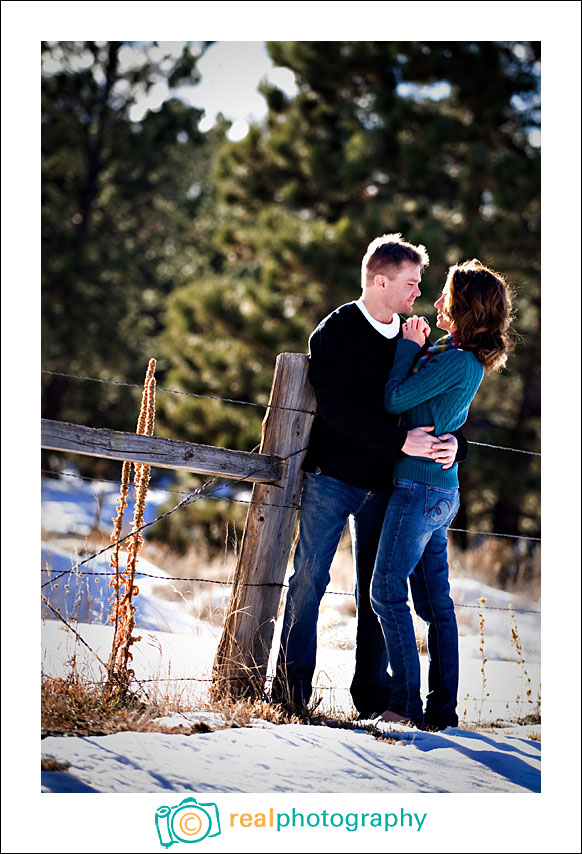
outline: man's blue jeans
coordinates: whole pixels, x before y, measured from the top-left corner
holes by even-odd
[[[406,480],[396,479],[381,535],[371,589],[372,607],[380,619],[392,670],[391,695],[388,709],[417,722],[424,720],[420,691],[420,665],[412,619],[408,603],[408,581],[409,577],[415,611],[428,625],[429,689],[424,722],[442,727],[459,723],[456,711],[459,669],[457,625],[449,587],[447,553],[447,530],[459,507],[459,489],[444,489]]]
[[[388,706],[390,677],[387,671],[387,654],[380,624],[370,605],[370,584],[390,490],[369,491],[349,485],[335,478],[313,473],[305,473],[302,495],[299,538],[294,559],[294,570],[289,583],[277,670],[272,696],[275,701],[300,705],[309,702],[312,690],[312,680],[316,662],[317,624],[320,603],[330,579],[330,567],[346,523],[350,519],[356,578],[355,592],[357,612],[357,630],[355,671],[350,690],[356,708],[364,717],[375,711],[381,712]]]

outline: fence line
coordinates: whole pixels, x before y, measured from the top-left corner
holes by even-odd
[[[504,533],[500,533],[468,529],[452,528],[448,530],[455,532],[461,532],[486,536],[492,536],[526,540],[541,542],[541,537],[537,537]],[[212,493],[208,493],[203,497],[208,497],[214,500],[228,501],[248,505],[275,506],[290,509],[300,510],[300,505],[272,505],[268,502],[254,502],[250,500],[233,498],[228,496],[220,496]],[[57,477],[63,476],[76,478],[92,482],[107,483],[119,486],[119,481],[116,481],[108,479],[87,477],[72,473],[53,472],[49,470],[41,469],[41,472]],[[193,494],[188,492],[168,489],[161,487],[154,487],[170,494],[185,495]],[[219,486],[217,491],[226,487],[233,482],[229,481],[230,483]]]
[[[48,581],[41,585],[41,589],[57,580],[67,574],[74,571],[85,564],[118,545],[171,514],[181,507],[196,502],[194,501],[189,501],[186,497],[173,508],[150,522],[143,525],[133,530],[128,534],[124,536],[95,553],[82,560],[73,567],[60,573],[53,579]],[[216,480],[216,477],[210,480],[196,491],[188,495],[193,498],[197,492]],[[197,501],[204,496],[199,495]]]
[[[216,475],[192,492],[181,492],[166,490],[184,496],[176,506],[102,549],[78,562],[75,566],[61,572],[41,585],[41,588],[51,585],[64,576],[77,571],[82,566],[170,515],[181,507],[187,506],[205,497],[221,498],[214,493],[224,488],[223,484],[215,488],[213,492],[206,491],[221,475]],[[162,388],[157,389],[164,392],[258,407],[268,411],[277,409],[298,412],[310,415],[316,414],[311,410],[273,404],[260,404],[246,401]],[[41,370],[42,373],[82,380],[142,389],[141,385],[47,370]],[[228,585],[232,585],[233,581],[221,581],[213,579],[159,576],[137,571],[138,576],[171,581],[192,581]],[[61,615],[41,592],[41,598],[49,610],[72,631],[75,635],[91,652],[103,666],[105,666],[97,654],[82,637]],[[210,682],[214,680],[194,677],[167,677],[141,680],[137,678],[131,680],[137,683],[150,683],[166,681],[189,681]],[[454,531],[460,531],[488,536],[502,536],[519,539],[540,541],[541,538],[491,532],[473,531],[465,529],[450,529]],[[541,457],[541,453],[470,441],[469,444],[481,445],[490,448],[527,454]],[[508,611],[507,607],[454,603],[455,607],[489,610]],[[288,588],[289,585],[278,582],[265,582],[261,583],[243,582],[242,587],[269,587]],[[234,484],[246,481],[252,476],[266,470],[264,465],[252,472],[230,482]],[[115,572],[79,572],[78,575],[91,575],[112,577]],[[314,688],[322,690],[348,690],[332,685],[315,685]],[[331,595],[354,596],[353,592],[329,590],[325,592]],[[528,613],[541,614],[538,610],[514,608],[512,612],[522,614]],[[307,448],[303,448],[280,458],[283,462],[298,454],[304,453]],[[279,508],[300,509],[295,505],[271,505]],[[238,500],[240,504],[264,504],[261,502]],[[68,476],[89,480],[98,480],[68,473]],[[46,572],[50,574],[50,569],[42,569]],[[116,485],[118,481],[108,481]]]
[[[502,450],[507,451],[511,451],[524,454],[538,456],[542,457],[540,452],[536,452],[508,447],[474,441],[468,441],[468,444]]]
[[[186,495],[177,505],[168,511],[93,554],[85,558],[70,568],[61,572],[41,585],[41,589],[56,582],[61,578],[76,571],[82,566],[118,545],[138,533],[170,515],[181,507],[190,505],[206,497],[212,497],[212,493],[203,492],[206,488],[216,481],[219,477],[214,477],[190,493],[176,493]],[[135,575],[169,581],[180,581],[231,585],[233,582],[200,578],[160,576],[138,571]],[[287,590],[289,585],[269,582],[260,583],[246,582],[240,586],[251,587],[279,587]],[[490,534],[491,532],[468,531],[464,532],[524,539],[539,540],[539,538],[523,537],[516,535]],[[114,572],[78,572],[79,576],[101,576],[112,577]],[[335,595],[354,596],[353,592],[326,590],[324,595]],[[454,603],[455,607],[478,608],[481,606],[461,603]],[[532,613],[541,614],[537,610],[514,609],[515,613]],[[506,610],[508,609],[495,606],[484,606],[485,610]],[[303,453],[304,448],[282,459],[287,460],[299,453]],[[230,483],[235,484],[246,480],[246,476]],[[255,470],[252,474],[258,474],[262,469]],[[41,571],[49,572],[51,571],[41,567]],[[72,474],[68,476],[79,477],[83,476]],[[452,529],[460,532],[466,529]],[[222,484],[216,489],[225,488]],[[113,480],[104,482],[118,483]]]
[[[218,396],[188,392],[161,387],[157,387],[155,392],[161,392],[231,403],[256,407],[264,409],[280,409],[301,412],[306,414],[315,415],[314,411],[282,406],[274,404],[264,404],[237,399],[225,398]],[[108,380],[81,375],[77,375],[41,369],[41,373],[75,379],[85,380],[133,388],[137,388],[143,391],[143,385],[119,381]]]
[[[165,682],[193,682],[212,683],[214,679],[206,677],[159,677],[142,679],[138,677],[133,677],[129,682],[140,684],[138,685]],[[91,652],[103,667],[106,667],[105,663],[82,637],[50,604],[41,593],[42,598],[47,606],[64,625],[73,632],[76,636]],[[312,691],[321,690],[341,690],[348,691],[352,690],[347,686],[322,685],[316,683],[312,687]],[[535,703],[532,699],[523,699],[515,697],[509,700],[492,698],[490,702],[494,702],[498,703],[503,702],[507,704],[516,702],[523,703]],[[89,685],[102,685],[102,682],[90,680],[83,680],[83,683]],[[275,677],[272,673],[265,677],[265,681],[272,682]],[[467,697],[463,699],[472,699],[479,703],[479,698],[473,697]]]
[[[255,502],[248,500],[219,495],[208,492],[205,496],[220,501],[228,501],[248,505],[275,506],[281,508],[299,510],[301,506],[297,505],[278,504],[274,505],[269,502]],[[60,477],[72,477],[92,482],[101,483],[109,483],[119,487],[120,482],[115,480],[100,478],[93,478],[72,473],[60,472],[53,472],[49,470],[41,469],[41,473],[47,474]],[[190,492],[169,489],[164,487],[160,487],[150,486],[149,492],[153,489],[158,489],[169,494],[184,495],[190,495]],[[217,492],[234,482],[229,480],[226,484],[223,484],[218,487]],[[135,488],[132,483],[131,489]],[[504,535],[508,537],[513,535]]]
[[[170,682],[179,682],[192,681],[209,683],[213,681],[211,678],[191,677],[165,677],[142,679],[136,677],[129,681],[134,683],[145,684],[149,683]],[[536,702],[531,698],[517,698],[517,696],[510,699],[487,698],[483,700],[479,697],[468,696],[459,699],[464,700],[469,699],[481,703],[485,706],[487,702],[499,704],[500,703],[524,705],[530,704],[535,706]],[[311,686],[313,691],[322,690],[333,690],[351,691],[350,686],[323,685],[317,683]],[[275,679],[274,675],[266,675],[266,681],[271,682]],[[95,682],[86,683],[98,685],[103,683]],[[356,726],[360,721],[354,720],[353,722]]]
[[[482,535],[488,536],[503,537],[515,539],[529,540],[534,541],[541,542],[541,537],[536,537],[520,535],[490,532],[467,529],[454,528],[450,527],[448,530],[455,532],[461,532]]]
[[[194,582],[214,584],[225,586],[231,586],[233,582],[226,580],[210,579],[194,577],[173,577],[165,575],[157,575],[137,570],[134,575],[146,578],[168,581]],[[257,583],[247,582],[241,582],[241,586],[250,587],[278,587],[282,589],[289,589],[289,584],[270,582]],[[115,573],[102,571],[104,572],[78,572],[77,576],[90,577],[113,577]],[[323,595],[337,595],[353,597],[354,591],[344,591],[326,590]],[[52,584],[64,575],[76,571],[74,566],[46,582],[42,587]],[[541,610],[511,608],[516,613],[524,613],[541,614]],[[477,605],[461,603],[453,603],[455,607],[460,607],[477,609],[483,606]],[[507,611],[508,607],[484,605],[484,610],[492,610]],[[49,569],[41,568],[42,572],[50,573]]]
[[[95,553],[82,560],[73,567],[60,573],[53,579],[48,581],[41,585],[41,589],[92,560],[132,537],[170,515],[182,507],[195,503],[210,494],[202,491],[208,486],[217,480],[219,476],[215,476],[199,487],[191,493],[187,493],[185,498],[174,507],[165,513],[139,527]],[[246,481],[248,477],[252,476],[268,469],[270,466],[263,466],[236,480],[230,481],[231,485]],[[307,448],[303,448],[293,452],[286,457],[281,457],[281,461],[285,462],[298,454],[303,453]],[[222,485],[217,488],[224,488]]]
[[[237,399],[225,398],[218,396],[188,392],[161,387],[157,387],[156,391],[219,401],[268,409],[278,409],[301,412],[305,414],[316,415],[315,411],[282,406],[274,404],[264,404]],[[78,375],[45,369],[41,369],[41,373],[69,378],[96,382],[133,388],[144,389],[142,385],[120,381],[116,381],[82,375]],[[542,453],[468,440],[469,444],[542,457]]]
[[[98,655],[76,630],[65,620],[59,612],[59,609],[54,608],[43,594],[41,594],[42,600],[52,613],[70,630],[74,633],[78,640],[80,640],[98,660],[102,666],[106,667],[106,665]]]
[[[195,682],[210,683],[214,680],[210,678],[196,677],[160,677],[143,679],[135,677],[130,680],[130,683],[136,683],[140,685],[153,683],[168,682]],[[537,702],[530,698],[518,698],[517,696],[510,699],[493,698],[489,698],[489,702],[499,704],[499,703],[523,705],[535,705]],[[313,692],[326,690],[331,691],[339,690],[344,691],[350,691],[350,686],[322,685],[315,683],[312,687]],[[464,702],[468,699],[486,705],[486,700],[482,700],[478,697],[470,696],[461,698]],[[84,685],[101,685],[104,683],[93,680],[83,680]],[[360,724],[366,723],[355,718],[351,723],[356,727]],[[275,677],[272,675],[266,675],[266,682],[272,682]],[[268,701],[269,699],[266,694],[263,700]],[[374,722],[378,722],[378,718],[374,718]],[[197,721],[191,721],[193,725]]]
[[[41,585],[41,589],[54,583],[64,576],[77,571],[80,567],[150,526],[168,516],[180,508],[195,503],[205,497],[214,497],[211,492],[203,492],[206,488],[219,478],[214,477],[191,493],[173,492],[187,496],[172,509],[93,554],[80,561],[74,566],[61,572]],[[173,577],[137,571],[135,575],[162,580],[221,584],[229,587],[233,582],[193,577]],[[541,538],[525,537],[514,535],[495,534],[490,532],[471,531],[464,529],[449,529],[452,530],[485,535],[500,536],[522,539],[538,540]],[[240,586],[251,587],[279,587],[283,589],[288,589],[289,585],[270,582],[259,583],[245,582]],[[78,576],[100,576],[111,577],[116,573],[110,572],[78,572]],[[354,596],[353,592],[326,590],[324,595],[333,595]],[[541,614],[537,610],[514,609],[514,613],[532,613]],[[461,603],[454,603],[455,607],[476,608],[481,606]],[[505,608],[494,606],[484,606],[484,610],[508,610]],[[298,453],[303,453],[304,448],[282,459],[286,460]],[[69,474],[68,476],[91,480],[75,474]],[[236,484],[245,480],[247,476],[231,483]],[[253,474],[259,473],[262,469],[256,469]],[[40,570],[49,573],[49,569],[43,568]],[[109,483],[116,484],[118,482],[104,480]],[[240,502],[242,503],[261,503],[263,502]],[[222,484],[216,489],[225,488]],[[298,509],[294,505],[291,509]]]
[[[138,677],[134,677],[129,681],[140,685],[164,682],[195,682],[210,683],[214,680],[210,678],[198,677],[161,677],[142,679]],[[536,703],[533,698],[519,697],[514,697],[510,699],[496,698],[495,697],[484,700],[478,697],[470,696],[464,696],[461,701],[472,700],[486,706],[487,702],[499,704],[499,703],[523,705],[535,705]],[[315,683],[312,687],[313,692],[320,690],[334,691],[338,690],[345,691],[351,691],[350,686],[323,685]],[[88,685],[102,685],[102,682],[91,680],[83,680],[83,684]],[[266,682],[272,682],[275,677],[271,674],[266,676]],[[351,722],[356,726],[364,721],[354,720]],[[265,695],[264,699],[268,701],[269,698]],[[378,718],[373,718],[374,721],[378,722]],[[190,723],[196,723],[196,720]]]

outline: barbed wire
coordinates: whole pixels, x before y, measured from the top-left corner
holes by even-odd
[[[107,667],[99,656],[75,629],[63,618],[58,609],[55,609],[50,603],[46,597],[41,593],[41,597],[44,603],[47,607],[68,629],[74,633],[77,639],[81,641],[97,659],[103,667]]]
[[[522,535],[511,534],[482,531],[449,527],[448,530],[455,532],[461,532],[487,536],[503,537],[515,539],[529,540],[539,542],[541,542],[541,538],[537,537]]]
[[[509,447],[474,441],[469,441],[468,439],[468,444],[502,450],[515,452],[529,455],[533,455],[541,457],[541,453],[521,449],[517,449]]]
[[[79,568],[119,544],[174,512],[181,507],[191,504],[205,497],[212,497],[212,493],[204,492],[206,488],[219,478],[215,477],[208,481],[196,490],[190,493],[176,492],[186,496],[175,507],[139,528],[80,561],[73,566],[61,572],[41,585],[41,589],[49,585],[54,585],[56,581],[68,574],[75,573],[79,576],[97,576],[112,577],[115,572],[78,572]],[[136,576],[160,580],[217,584],[231,586],[233,582],[214,579],[160,575],[137,570]],[[250,587],[278,587],[282,589],[288,589],[289,585],[276,582],[244,582],[241,586]],[[459,531],[487,535],[517,537],[515,538],[537,540],[540,538],[524,537],[513,535],[493,534],[489,532],[472,531],[465,529],[449,529]],[[324,595],[331,595],[354,596],[353,592],[326,590]],[[463,603],[454,603],[455,607],[478,608],[482,606]],[[538,610],[514,609],[515,613],[530,613],[541,614]],[[484,610],[508,610],[498,606],[484,606]],[[259,469],[233,483],[241,482],[261,470]],[[305,447],[283,459],[287,460],[293,456],[306,450]],[[282,507],[290,506],[294,509],[300,509],[294,505],[272,505]],[[91,479],[71,473],[67,476]],[[41,567],[41,571],[50,573],[49,569]],[[117,484],[116,481],[103,481]],[[222,484],[216,489],[225,488]],[[248,503],[263,503],[261,502],[243,502]]]
[[[195,503],[210,494],[203,491],[218,479],[216,475],[191,493],[187,493],[185,497],[174,507],[149,522],[144,524],[95,553],[82,560],[73,567],[60,573],[54,578],[41,585],[41,589],[69,573],[75,571],[81,566],[96,558],[137,534],[167,517],[182,507]],[[263,465],[238,479],[231,481],[232,486],[242,482],[253,476],[269,469],[268,465]],[[306,451],[306,446],[280,458],[282,462],[287,462],[293,457]],[[224,488],[222,484],[217,488]]]
[[[541,543],[541,537],[484,531],[469,529],[454,528],[450,527],[448,530],[455,532],[461,532],[486,536],[492,536],[535,541]],[[272,506],[290,509],[300,510],[300,505],[282,505],[236,498],[228,496],[221,496],[216,494],[208,493],[205,496],[221,501],[227,501],[249,505]],[[41,469],[41,472],[56,477],[65,476],[93,482],[108,483],[119,486],[119,481],[115,481],[110,479],[94,478],[83,476],[73,473],[57,472],[53,472],[49,470]],[[163,487],[154,487],[170,494],[187,495],[192,494],[187,492],[175,490],[167,489]],[[230,482],[218,487],[217,492],[224,488],[228,488]]]
[[[152,684],[174,682],[199,682],[209,684],[215,681],[210,677],[156,677],[142,678],[133,676],[129,683],[146,684]],[[489,703],[522,704],[535,704],[535,699],[517,696],[510,699],[489,698]],[[350,686],[324,685],[316,683],[312,685],[312,691],[329,690],[351,691]],[[107,666],[83,639],[58,613],[59,618],[90,650],[104,667]],[[467,694],[462,699],[462,701],[472,700],[483,704],[483,699]],[[83,679],[82,683],[86,685],[103,685],[102,681]],[[276,677],[273,673],[265,675],[264,679],[265,683],[272,683]],[[271,699],[266,695],[262,697],[267,703]],[[358,720],[353,722],[357,724]]]
[[[312,415],[316,415],[315,411],[283,406],[276,404],[265,404],[237,399],[226,398],[214,395],[189,392],[157,386],[156,393],[160,392],[224,402],[255,407],[265,409],[279,409],[289,411],[294,411]],[[143,384],[130,383],[122,381],[116,381],[82,375],[78,375],[62,372],[41,369],[41,373],[57,376],[67,377],[73,379],[84,380],[125,387],[136,388],[143,390]]]
[[[290,504],[274,504],[270,502],[259,502],[227,496],[223,496],[211,493],[208,493],[204,496],[220,501],[227,501],[249,505],[272,506],[280,508],[300,510],[300,505]],[[98,483],[109,483],[120,487],[120,482],[115,480],[100,478],[94,478],[66,472],[54,472],[45,469],[41,469],[41,473],[52,475],[56,477],[71,477]],[[149,491],[156,489],[163,491],[169,494],[184,495],[192,494],[190,492],[170,489],[163,487],[150,486]],[[216,489],[217,494],[222,489],[226,489],[231,485],[232,481],[228,481],[220,486]],[[135,486],[131,484],[132,490]]]
[[[75,566],[61,572],[55,578],[48,581],[41,585],[41,589],[57,580],[67,574],[75,571],[81,566],[96,558],[147,528],[170,515],[181,507],[196,502],[193,500],[189,502],[189,498],[194,499],[194,496],[217,479],[216,477],[205,483],[197,490],[190,494],[170,510],[151,521],[131,531],[130,533],[111,543],[97,552],[78,562]],[[199,498],[204,497],[199,494]]]
[[[141,685],[174,682],[194,682],[210,684],[214,681],[209,677],[161,677],[145,678],[133,677],[129,683]],[[529,705],[533,706],[537,705],[538,700],[528,697],[516,696],[509,699],[491,697],[487,698],[489,705],[504,703],[507,707],[511,705],[525,706]],[[312,692],[323,691],[342,691],[351,692],[350,686],[324,685],[316,683],[312,685]],[[486,705],[481,697],[467,694],[459,700],[460,704],[470,701]],[[83,679],[81,684],[88,685],[102,686],[104,682],[100,681]],[[275,674],[267,674],[264,678],[265,683],[272,683],[275,678]],[[357,719],[350,722],[356,727],[366,721]],[[262,698],[263,702],[272,702],[270,696],[264,693]],[[202,713],[209,713],[215,711],[214,709],[202,710]],[[373,718],[374,722],[379,723],[378,718]],[[189,721],[194,725],[198,721]],[[173,712],[177,715],[181,712]],[[540,687],[538,683],[538,692]]]
[[[132,532],[83,559],[73,566],[61,572],[41,585],[41,589],[49,585],[53,585],[61,578],[68,574],[75,573],[79,576],[89,577],[94,576],[113,577],[114,572],[90,572],[78,571],[80,567],[133,536],[145,528],[149,527],[174,512],[181,507],[191,504],[205,497],[211,497],[212,493],[202,492],[216,480],[215,476],[192,493],[178,493],[186,497],[170,510]],[[232,586],[232,581],[191,577],[159,575],[137,570],[135,575],[141,577],[167,581],[206,583]],[[241,582],[242,586],[249,587],[278,587],[282,589],[288,589],[289,585],[279,582]],[[354,596],[353,591],[342,591],[326,590],[324,595]],[[513,609],[517,613],[528,613],[541,614],[539,610],[525,609]],[[478,608],[482,606],[463,603],[454,603],[455,607]],[[483,606],[485,610],[507,610],[507,608],[496,606]],[[490,534],[491,532],[466,531],[467,533]],[[290,455],[285,460],[305,450],[305,448]],[[50,574],[50,570],[44,567],[40,570]],[[492,534],[496,536],[518,536],[512,535]],[[521,539],[539,539],[537,538],[517,537]],[[244,477],[258,473],[259,469]],[[235,482],[241,482],[245,478],[241,478]],[[83,476],[71,474],[70,476],[77,477]],[[281,507],[289,505],[272,505]],[[466,529],[449,529],[460,531]],[[262,503],[260,502],[244,502],[248,503]],[[294,504],[292,509],[298,509]],[[222,485],[217,489],[223,489]]]
[[[137,570],[135,574],[138,576],[157,580],[204,583],[221,585],[227,587],[233,584],[232,580],[209,579],[196,577],[186,577],[158,575]],[[239,582],[240,586],[247,587],[277,587],[283,589],[289,589],[289,585],[282,582],[263,582],[259,583],[247,582]],[[485,606],[463,603],[453,603],[455,607],[461,607],[478,609],[482,607],[486,610],[492,610],[507,611],[509,606]],[[79,576],[87,577],[98,576],[111,577],[116,573],[110,572],[89,572],[75,573]],[[325,590],[324,595],[354,596],[354,591],[347,591]],[[541,614],[541,610],[512,608],[515,613],[524,613]],[[42,586],[52,583],[63,575],[59,575],[55,579],[51,579]],[[69,570],[64,571],[64,574],[76,571],[74,567]],[[50,573],[49,569],[41,568],[42,572]]]
[[[216,395],[210,395],[176,390],[158,386],[155,391],[218,401],[267,409],[279,409],[299,412],[315,416],[316,411],[283,406],[276,404],[263,404],[244,400],[221,397]],[[55,371],[41,368],[41,373],[74,379],[90,381],[133,388],[143,389],[143,385],[125,382]],[[542,453],[468,440],[469,444],[542,457]]]
[[[129,681],[142,684],[164,682],[180,682],[191,681],[207,683],[212,683],[214,679],[207,677],[161,677],[142,679],[136,677]],[[536,705],[536,700],[529,698],[518,698],[517,696],[510,699],[494,698],[488,698],[489,702],[498,704],[501,703],[522,705],[527,704]],[[315,683],[312,687],[312,691],[324,690],[337,691],[335,690],[351,692],[350,686],[324,685]],[[480,697],[475,697],[470,695],[461,698],[462,701],[473,700],[473,701],[486,704]],[[276,676],[272,674],[269,674],[264,677],[266,683],[272,683]],[[103,684],[98,682],[92,682],[88,681],[87,684]],[[269,702],[269,698],[265,696],[263,699]],[[357,725],[361,721],[352,721]]]
[[[199,682],[209,684],[214,680],[209,677],[157,677],[144,679],[137,677],[130,679],[130,683],[145,684],[156,684],[162,682]],[[522,698],[517,696],[510,699],[494,698],[488,698],[488,703],[500,703],[521,705],[536,705],[537,701],[530,698]],[[312,691],[351,691],[350,686],[322,685],[315,683],[312,687]],[[482,698],[471,695],[467,695],[461,698],[460,702],[471,700],[476,703],[485,704]],[[104,682],[94,680],[82,679],[82,685],[102,686]],[[276,676],[269,674],[264,677],[266,683],[272,683]],[[350,722],[356,727],[366,721],[357,719]],[[200,710],[200,714],[207,714],[217,711],[212,709]],[[262,698],[264,702],[271,702],[271,698],[265,694]],[[170,710],[169,714],[179,715],[184,713]],[[189,723],[196,724],[197,720],[193,720]],[[378,722],[378,718],[374,718],[374,722]]]

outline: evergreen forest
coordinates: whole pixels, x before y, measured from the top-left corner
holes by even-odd
[[[540,290],[540,44],[535,42],[268,42],[266,48],[275,66],[292,70],[298,91],[292,97],[273,84],[260,83],[269,111],[239,142],[228,139],[230,121],[221,116],[210,130],[199,129],[203,113],[180,98],[181,87],[199,82],[198,62],[210,43],[186,43],[179,56],[162,56],[144,43],[144,61],[137,67],[124,62],[125,42],[42,42],[42,369],[42,404],[43,417],[98,427],[135,431],[140,393],[137,389],[58,376],[63,373],[141,384],[150,358],[156,358],[158,386],[198,394],[266,404],[278,352],[306,352],[310,332],[332,309],[359,296],[360,262],[371,238],[392,231],[426,247],[431,258],[414,311],[434,321],[434,306],[450,264],[475,257],[503,274],[512,283],[519,343],[504,370],[485,379],[463,431],[471,444],[469,460],[460,467],[462,504],[455,528],[540,537]],[[198,397],[159,393],[156,421],[157,435],[250,451],[260,442],[262,409]],[[186,513],[174,514],[156,534],[180,546],[194,530],[223,530],[225,519],[242,522],[244,506],[202,501]],[[162,82],[169,94],[160,107],[136,119],[133,109],[142,96]],[[76,456],[83,475],[119,478],[119,464]],[[43,467],[59,468],[63,456],[45,453]],[[486,447],[494,445],[535,452],[527,455]],[[461,548],[470,544],[461,532],[454,537]],[[189,489],[199,481],[192,477],[179,482]]]

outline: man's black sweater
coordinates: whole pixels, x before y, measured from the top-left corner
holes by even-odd
[[[399,416],[388,414],[384,408],[384,388],[393,364],[397,340],[401,335],[401,329],[394,338],[386,338],[370,324],[356,303],[352,302],[340,307],[325,318],[313,332],[309,341],[309,377],[315,391],[317,402],[317,414],[314,420],[309,447],[303,466],[305,470],[333,477],[352,485],[368,490],[391,488],[393,464],[406,440],[407,431],[398,426]],[[456,433],[459,443],[458,461],[466,458],[467,443],[460,433]]]

